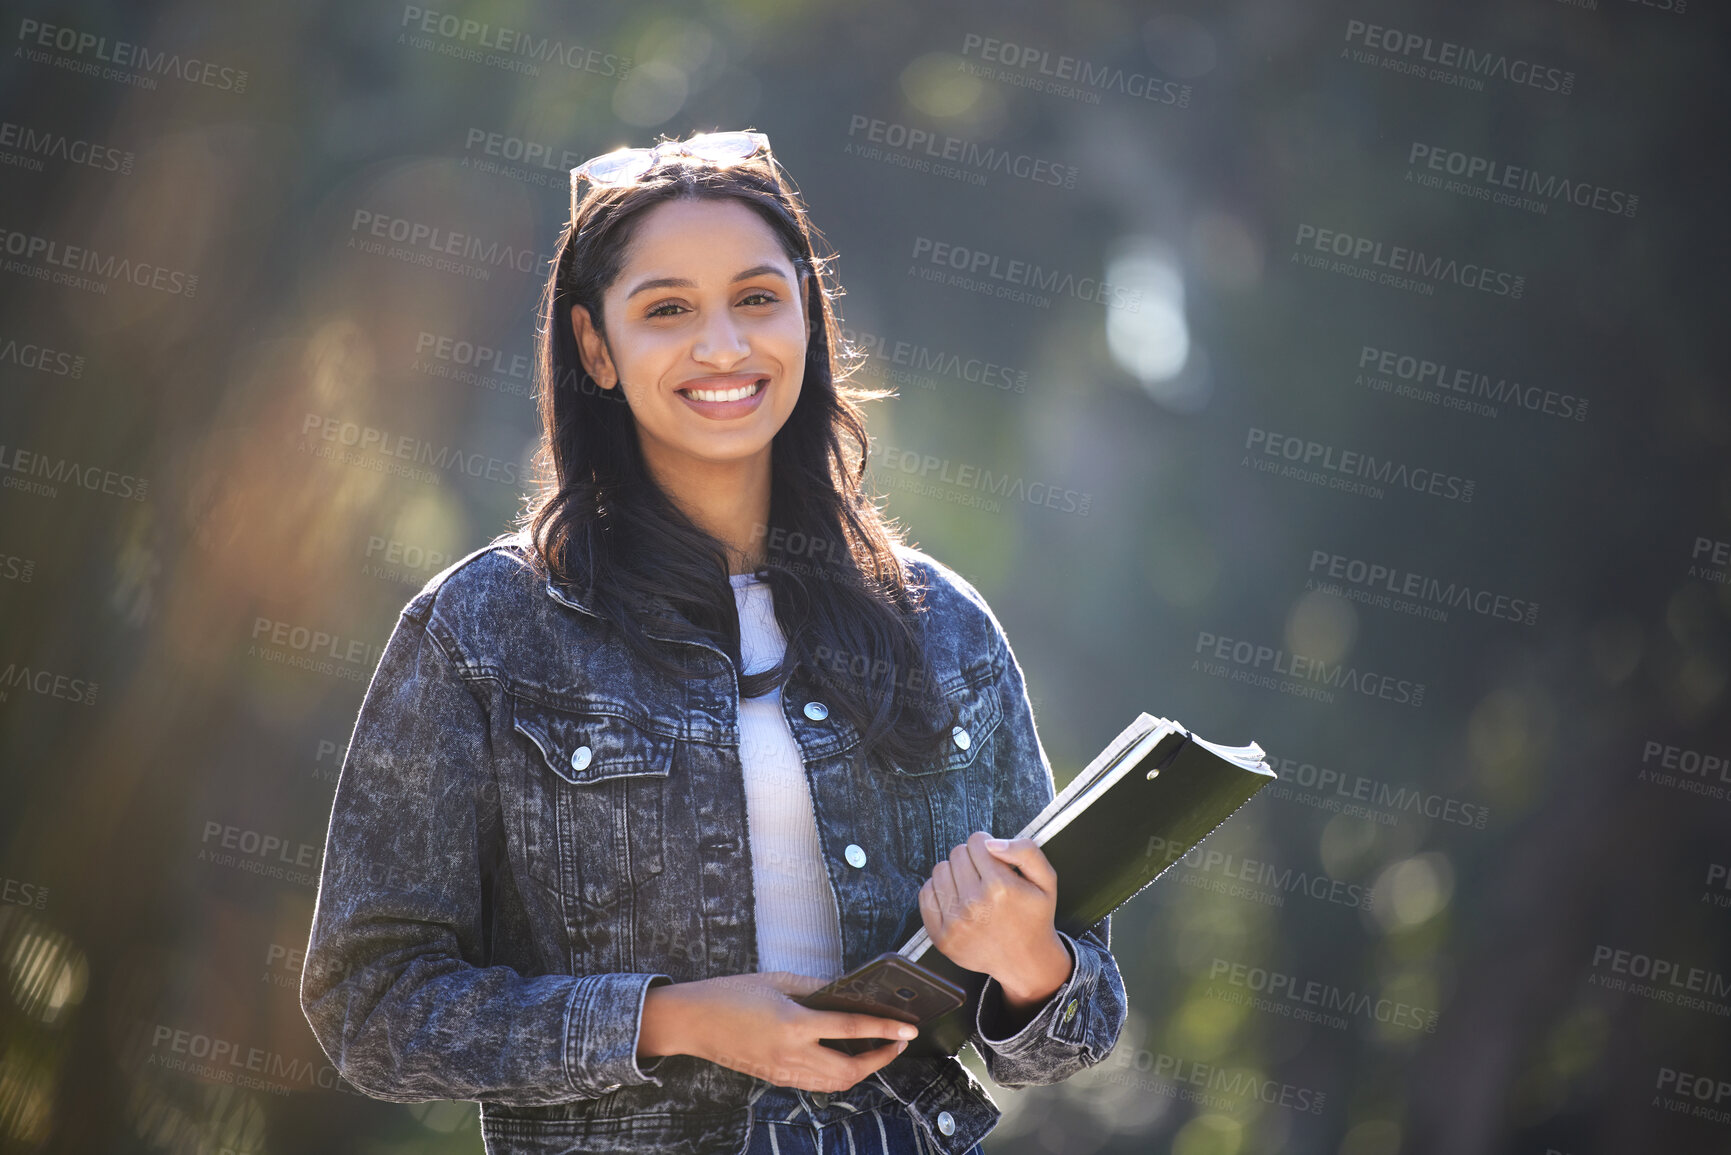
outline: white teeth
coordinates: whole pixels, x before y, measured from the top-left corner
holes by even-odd
[[[709,390],[689,389],[684,392],[694,399],[707,402],[722,402],[738,400],[754,395],[758,390],[760,382],[728,390]]]

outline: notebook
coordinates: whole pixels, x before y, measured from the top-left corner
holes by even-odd
[[[1224,746],[1196,737],[1178,723],[1143,712],[1122,731],[1017,834],[1039,843],[1059,879],[1054,925],[1073,936],[1081,935],[1146,887],[1204,839],[1262,787],[1277,779],[1259,745]],[[905,1054],[956,1054],[972,1029],[986,975],[957,966],[933,946],[916,905],[901,929],[916,928],[896,954],[965,989],[966,1003],[925,1025]]]

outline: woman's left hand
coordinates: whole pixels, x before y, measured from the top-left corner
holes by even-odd
[[[1006,1002],[1014,1010],[1045,1001],[1068,980],[1074,962],[1054,927],[1057,873],[1037,843],[1027,838],[1000,840],[978,830],[934,866],[931,877],[921,886],[918,899],[924,925],[936,948],[959,966],[991,975],[1001,984]]]

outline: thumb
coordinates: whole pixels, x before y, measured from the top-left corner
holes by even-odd
[[[1020,869],[1023,875],[1042,889],[1049,890],[1055,886],[1056,874],[1039,845],[1032,838],[1019,838],[1011,839],[989,838],[984,841],[987,849],[999,860]]]

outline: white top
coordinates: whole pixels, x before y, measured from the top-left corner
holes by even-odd
[[[783,970],[830,980],[842,972],[839,919],[834,895],[825,869],[805,767],[783,710],[781,688],[739,703],[740,740],[755,901],[755,917],[760,971]],[[749,573],[730,575],[740,619],[742,672],[757,672],[777,666],[785,650],[785,639],[775,618],[770,587]]]

